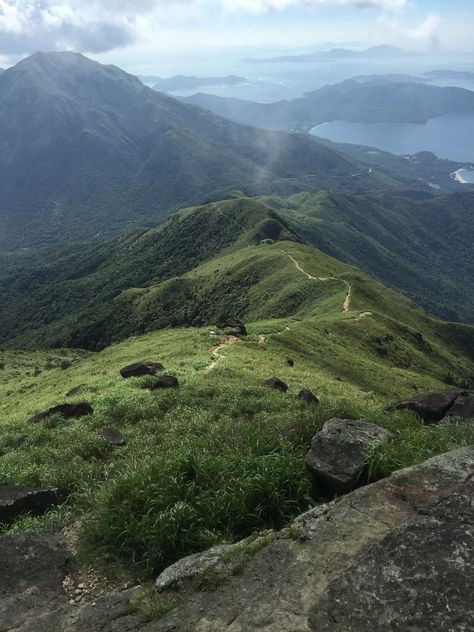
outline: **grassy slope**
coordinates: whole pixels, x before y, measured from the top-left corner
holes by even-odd
[[[300,193],[287,199],[266,199],[291,226],[310,243],[337,258],[360,267],[386,284],[404,291],[432,313],[444,319],[470,321],[472,317],[470,306],[474,301],[472,246],[474,195],[469,193],[435,197],[420,195],[377,194],[350,196],[335,192]]]

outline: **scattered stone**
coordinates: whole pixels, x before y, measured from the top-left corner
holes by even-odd
[[[398,410],[409,410],[414,412],[427,424],[437,423],[446,416],[456,416],[465,418],[474,417],[474,391],[450,390],[445,391],[437,391],[416,395],[408,399],[400,401],[385,408],[386,412],[392,412]]]
[[[177,378],[173,376],[165,375],[160,378],[153,383],[149,388],[151,390],[161,389],[168,388],[175,388],[179,386],[179,382]]]
[[[66,393],[66,397],[72,397],[79,394],[86,386],[85,384],[81,384],[77,386],[72,388]]]
[[[53,506],[59,505],[66,499],[59,489],[55,488],[50,488],[40,489],[22,486],[0,486],[0,523],[7,524],[11,522],[21,515],[29,513],[35,515],[40,515],[44,513]]]
[[[299,398],[303,400],[307,403],[311,405],[317,405],[321,402],[320,401],[310,390],[306,389],[302,389],[298,394],[298,398]]]
[[[92,414],[93,410],[92,406],[87,402],[80,402],[78,403],[66,403],[57,405],[41,412],[30,418],[29,422],[39,422],[55,415],[59,415],[65,419],[78,418]]]
[[[306,458],[306,464],[312,474],[316,488],[333,493],[345,493],[364,483],[361,476],[368,457],[374,449],[391,440],[395,436],[388,431],[374,424],[361,421],[333,418],[325,423],[322,430],[313,437],[310,450]]]
[[[292,359],[288,359],[287,361],[287,365],[290,367],[293,367],[294,365],[294,361]]]
[[[264,385],[270,388],[284,392],[287,392],[288,388],[288,385],[278,378],[276,377],[272,377],[264,382]]]
[[[99,435],[108,443],[112,445],[121,446],[126,444],[126,440],[124,436],[115,428],[111,427],[105,427],[100,430]]]
[[[160,574],[156,581],[156,588],[158,592],[172,591],[177,592],[188,588],[207,571],[213,567],[217,566],[224,556],[233,550],[237,545],[222,545],[213,547],[205,552],[199,553],[185,557],[175,563]]]
[[[164,370],[164,366],[161,363],[145,360],[128,365],[120,370],[120,375],[124,378],[139,377],[147,375],[151,375],[153,376],[160,372]]]

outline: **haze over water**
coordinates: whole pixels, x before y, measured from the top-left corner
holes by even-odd
[[[316,136],[338,142],[369,146],[399,154],[412,154],[422,151],[431,151],[440,158],[461,162],[474,162],[474,115],[469,113],[464,115],[449,115],[429,120],[426,124],[354,123],[339,121],[319,125],[312,129],[311,133]]]

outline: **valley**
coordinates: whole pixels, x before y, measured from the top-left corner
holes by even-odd
[[[342,82],[305,95],[299,101],[271,103],[230,102],[206,95],[183,101],[150,89],[129,73],[70,51],[31,54],[0,74],[0,562],[0,630],[24,632],[222,632],[335,632],[399,629],[468,629],[472,613],[468,603],[472,524],[470,503],[474,437],[474,260],[474,194],[470,185],[460,181],[466,165],[424,151],[403,157],[362,145],[343,145],[306,134],[314,108],[354,120],[423,120],[444,111],[470,112],[474,105],[470,91],[430,86],[399,76]],[[403,50],[383,45],[362,50],[332,49],[327,58],[404,57]],[[160,83],[162,90],[206,80],[178,74]],[[290,65],[311,63],[316,54],[285,56]],[[208,77],[209,82],[240,82],[238,75]],[[244,64],[283,63],[255,58]],[[140,76],[150,82],[161,77],[148,73]],[[296,123],[299,133],[286,133]]]

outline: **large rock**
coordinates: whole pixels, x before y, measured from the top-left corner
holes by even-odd
[[[229,319],[220,324],[220,328],[224,329],[225,328],[230,328],[228,332],[229,335],[241,336],[247,336],[247,332],[246,328],[244,324],[241,320],[235,319]]]
[[[160,574],[156,581],[156,588],[158,592],[170,591],[175,592],[187,589],[208,571],[219,564],[224,556],[236,548],[237,545],[220,545],[203,552],[199,553],[183,558],[175,563]]]
[[[65,499],[64,495],[58,488],[51,488],[39,489],[30,487],[18,486],[0,486],[0,523],[6,524],[10,523],[19,516],[28,513],[35,515],[40,515],[44,513],[51,507],[62,503]]]
[[[468,539],[472,525],[472,513],[464,493],[464,484],[474,470],[474,447],[469,447],[436,457],[422,464],[403,470],[375,483],[358,489],[334,502],[320,506],[298,518],[290,528],[281,532],[275,541],[261,550],[235,575],[212,592],[195,592],[173,611],[143,628],[148,632],[300,632],[331,630],[350,632],[425,630],[467,631],[472,629],[473,608],[469,584],[472,580],[474,556],[466,554],[473,538]],[[376,560],[386,544],[389,548],[384,557],[378,557],[386,566],[379,569],[374,562],[364,577],[359,571],[347,596],[352,599],[361,585],[361,611],[352,616],[367,616],[368,627],[362,618],[353,626],[330,621],[333,627],[317,628],[312,618],[320,600],[324,599],[329,586],[336,587],[339,577],[350,583],[349,569],[357,568],[357,561],[372,551]],[[445,538],[436,534],[436,521],[441,519],[436,506],[452,500],[456,507],[450,524],[459,523],[452,533],[452,544],[444,543],[453,553],[459,545],[459,557],[442,551],[438,560],[435,543]],[[400,606],[402,618],[412,608],[413,615],[409,625],[405,625],[406,619],[387,625],[381,618],[378,625],[372,625],[371,612],[381,612],[387,604],[386,620],[393,616],[391,605]],[[403,587],[403,576],[395,578],[398,567],[406,572],[398,560],[404,557],[409,565],[410,550],[420,562],[420,576],[416,575],[416,561],[407,577],[407,591]],[[429,517],[417,545],[409,530],[401,530],[408,520]],[[406,604],[377,583],[383,574],[390,575],[392,569],[394,576],[393,588],[410,601]],[[428,617],[429,624],[425,625],[425,587],[427,603],[440,613],[443,626],[436,625],[434,614]],[[341,589],[339,607],[343,616],[345,596]],[[463,602],[458,591],[462,590],[462,576],[466,584]],[[447,504],[443,516],[450,521]],[[431,599],[435,591],[438,595],[437,604]],[[423,539],[427,540],[425,551],[421,550]],[[369,598],[369,589],[373,589],[374,599]],[[434,585],[427,587],[432,576]]]
[[[298,398],[301,399],[310,405],[316,406],[319,404],[319,400],[310,390],[306,389],[301,389],[299,393],[298,394]]]
[[[113,427],[104,427],[100,430],[99,435],[108,443],[117,446],[121,446],[126,444],[126,440],[120,431]]]
[[[474,484],[472,479],[451,495],[392,530],[333,580],[311,608],[309,628],[315,632],[336,632],[382,630],[474,630],[474,520]]]
[[[436,423],[447,416],[453,416],[465,418],[474,417],[474,391],[450,390],[444,391],[436,391],[413,396],[413,397],[395,403],[386,408],[386,412],[392,412],[396,410],[409,410],[415,412],[426,424]]]
[[[334,493],[343,493],[353,490],[361,481],[361,477],[368,458],[374,449],[391,440],[394,435],[388,431],[374,424],[366,422],[333,418],[325,423],[322,430],[313,437],[310,450],[306,458],[306,464],[312,475],[317,489]]]
[[[80,402],[76,403],[65,403],[54,406],[39,413],[30,418],[30,422],[39,422],[49,418],[55,415],[59,415],[65,419],[79,418],[88,415],[93,414],[93,407],[87,402]]]
[[[149,386],[150,390],[164,389],[171,388],[176,388],[179,386],[179,382],[177,378],[173,376],[165,375],[155,381]]]
[[[278,378],[276,377],[272,377],[264,382],[264,385],[275,390],[279,390],[282,392],[287,392],[288,388],[288,385]]]
[[[120,375],[124,378],[139,377],[147,375],[151,375],[153,376],[160,372],[164,370],[164,366],[160,363],[147,360],[143,360],[123,367],[120,371]]]

